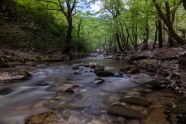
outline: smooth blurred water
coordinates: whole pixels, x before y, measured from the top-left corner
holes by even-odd
[[[41,67],[37,67],[35,72],[29,72],[33,75],[29,80],[7,83],[9,84],[4,84],[0,86],[0,90],[4,92],[0,94],[0,124],[23,124],[25,119],[26,118],[37,113],[40,113],[47,110],[55,108],[58,106],[61,108],[60,105],[65,102],[68,103],[71,107],[75,105],[81,107],[87,111],[91,113],[91,107],[98,108],[105,107],[113,101],[119,98],[120,94],[135,87],[139,86],[139,84],[132,82],[131,78],[125,75],[122,77],[108,77],[104,78],[105,82],[99,85],[95,85],[91,83],[98,77],[92,72],[89,71],[93,69],[82,66],[79,67],[80,74],[74,74],[75,70],[72,70],[72,64],[79,63],[86,63],[95,62],[101,65],[106,66],[106,69],[116,72],[126,64],[124,63],[111,60],[104,59],[100,58],[88,58],[76,60],[60,63],[54,63]],[[58,90],[66,83],[70,83],[75,84],[80,86],[75,94],[66,97],[65,101],[63,100],[57,102],[60,104],[52,104],[51,100],[55,95]],[[147,80],[152,77],[147,76]]]

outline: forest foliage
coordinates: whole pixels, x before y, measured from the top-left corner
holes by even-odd
[[[105,51],[107,54],[112,53],[119,51],[125,51],[133,49],[136,50],[143,50],[147,49],[160,48],[166,45],[170,47],[177,45],[182,45],[186,43],[186,11],[183,6],[183,0],[136,0],[68,0],[15,0],[17,7],[20,11],[25,13],[34,21],[33,23],[43,30],[47,37],[50,33],[54,38],[51,42],[39,41],[35,43],[37,47],[37,44],[45,44],[40,49],[46,48],[49,49],[56,49],[63,52],[68,53],[88,52],[98,49]],[[98,8],[99,6],[99,11],[93,11],[90,6],[95,5],[96,3]],[[52,48],[47,48],[47,46],[52,46]]]

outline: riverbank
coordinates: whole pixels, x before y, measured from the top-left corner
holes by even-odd
[[[107,58],[111,58],[115,60],[126,62],[135,66],[140,69],[144,69],[148,71],[157,73],[158,75],[162,76],[169,82],[167,86],[167,87],[171,88],[184,95],[186,95],[186,76],[185,78],[186,72],[186,45],[185,45],[181,47],[165,48],[151,50],[141,51],[131,51],[123,53],[118,53],[112,56],[111,56]]]
[[[58,62],[63,62],[81,58],[82,58],[88,55],[87,54],[77,53],[78,54],[66,55],[59,52],[53,53],[47,53],[37,52],[30,50],[29,51],[18,49],[2,48],[1,46],[0,53],[0,82],[13,80],[26,79],[28,76],[27,70],[25,70],[18,67],[24,66],[31,67],[37,67],[37,65]]]
[[[50,91],[56,95],[47,102],[51,109],[47,111],[37,112],[37,114],[30,114],[27,119],[24,120],[26,124],[40,123],[45,124],[53,123],[54,124],[72,124],[70,123],[79,124],[137,124],[156,124],[161,122],[163,124],[169,124],[174,122],[176,124],[180,123],[181,124],[185,123],[185,110],[184,106],[185,104],[183,95],[167,87],[169,83],[165,80],[159,77],[154,75],[155,72],[151,73],[144,72],[144,70],[138,69],[137,66],[130,65],[123,62],[117,62],[110,60],[113,65],[111,67],[107,65],[107,62],[96,64],[95,62],[91,63],[94,60],[85,60],[89,63],[82,63],[78,61],[68,62],[68,66],[62,65],[53,68],[49,67],[44,69],[39,72],[33,73],[33,83],[31,88],[36,87],[40,91],[40,87],[50,86]],[[7,88],[2,90],[4,97],[11,95],[14,91],[10,86],[7,92]],[[36,108],[41,108],[45,107],[45,103],[39,101],[38,103],[33,102]],[[27,104],[26,107],[19,106],[13,111],[20,110],[27,110]],[[43,96],[33,95],[33,98],[38,97],[38,99],[43,99]],[[31,89],[29,93],[24,93],[26,99],[28,94],[33,94]],[[122,64],[116,69],[110,68],[116,65]],[[26,88],[24,92],[29,92]],[[101,62],[102,58],[98,61]]]

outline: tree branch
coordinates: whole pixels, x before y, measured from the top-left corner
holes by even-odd
[[[58,0],[59,5],[60,3],[60,8],[61,12],[65,15],[66,19],[68,16],[67,17],[67,12],[65,12],[65,10],[64,5],[59,1],[61,0]]]
[[[74,0],[73,3],[71,10],[72,11],[73,11],[76,5],[76,0]]]
[[[59,7],[61,6],[55,2],[48,0],[43,1],[45,0],[37,0],[38,2],[42,2],[51,3],[57,5]]]

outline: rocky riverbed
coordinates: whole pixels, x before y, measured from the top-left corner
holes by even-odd
[[[60,66],[54,69],[49,69],[46,74],[47,81],[42,80],[34,83],[34,85],[43,87],[47,86],[49,91],[55,94],[46,100],[40,100],[36,102],[31,106],[18,106],[13,110],[29,110],[28,112],[35,109],[43,109],[39,111],[30,112],[33,114],[28,114],[24,120],[25,124],[36,124],[40,123],[45,124],[158,124],[156,123],[165,124],[184,124],[186,121],[185,116],[186,110],[184,76],[184,62],[179,62],[184,60],[184,50],[182,49],[180,53],[175,56],[170,59],[159,59],[150,57],[151,53],[147,56],[147,51],[137,54],[127,54],[128,56],[120,54],[113,56],[112,59],[121,60],[122,65],[114,69],[105,64],[89,63],[81,63],[69,62],[70,65],[66,66]],[[0,91],[2,98],[5,97],[13,92],[9,86],[2,88],[6,82],[12,82],[12,80],[27,79],[34,73],[35,77],[41,75],[37,71],[39,64],[33,64],[26,67],[18,65],[15,67],[1,68],[1,87]],[[6,120],[0,120],[2,124],[11,123]],[[156,54],[163,52],[160,50],[155,52]],[[37,99],[42,99],[44,93]],[[177,68],[173,71],[170,70],[176,66]],[[4,116],[0,116],[6,118],[7,114]],[[168,52],[173,51],[172,48]],[[102,60],[98,60],[99,63]],[[161,68],[164,71],[160,71]],[[156,75],[157,73],[161,75]]]
[[[185,45],[181,47],[169,48],[165,48],[152,50],[142,51],[129,52],[123,53],[119,53],[109,57],[110,58],[120,61],[122,61],[135,65],[130,71],[136,70],[136,68],[140,69],[144,69],[151,72],[155,72],[160,75],[162,76],[170,82],[169,87],[173,88],[175,90],[184,95],[186,95],[186,90],[185,92],[186,86],[186,77],[184,76],[186,73],[186,45]]]

